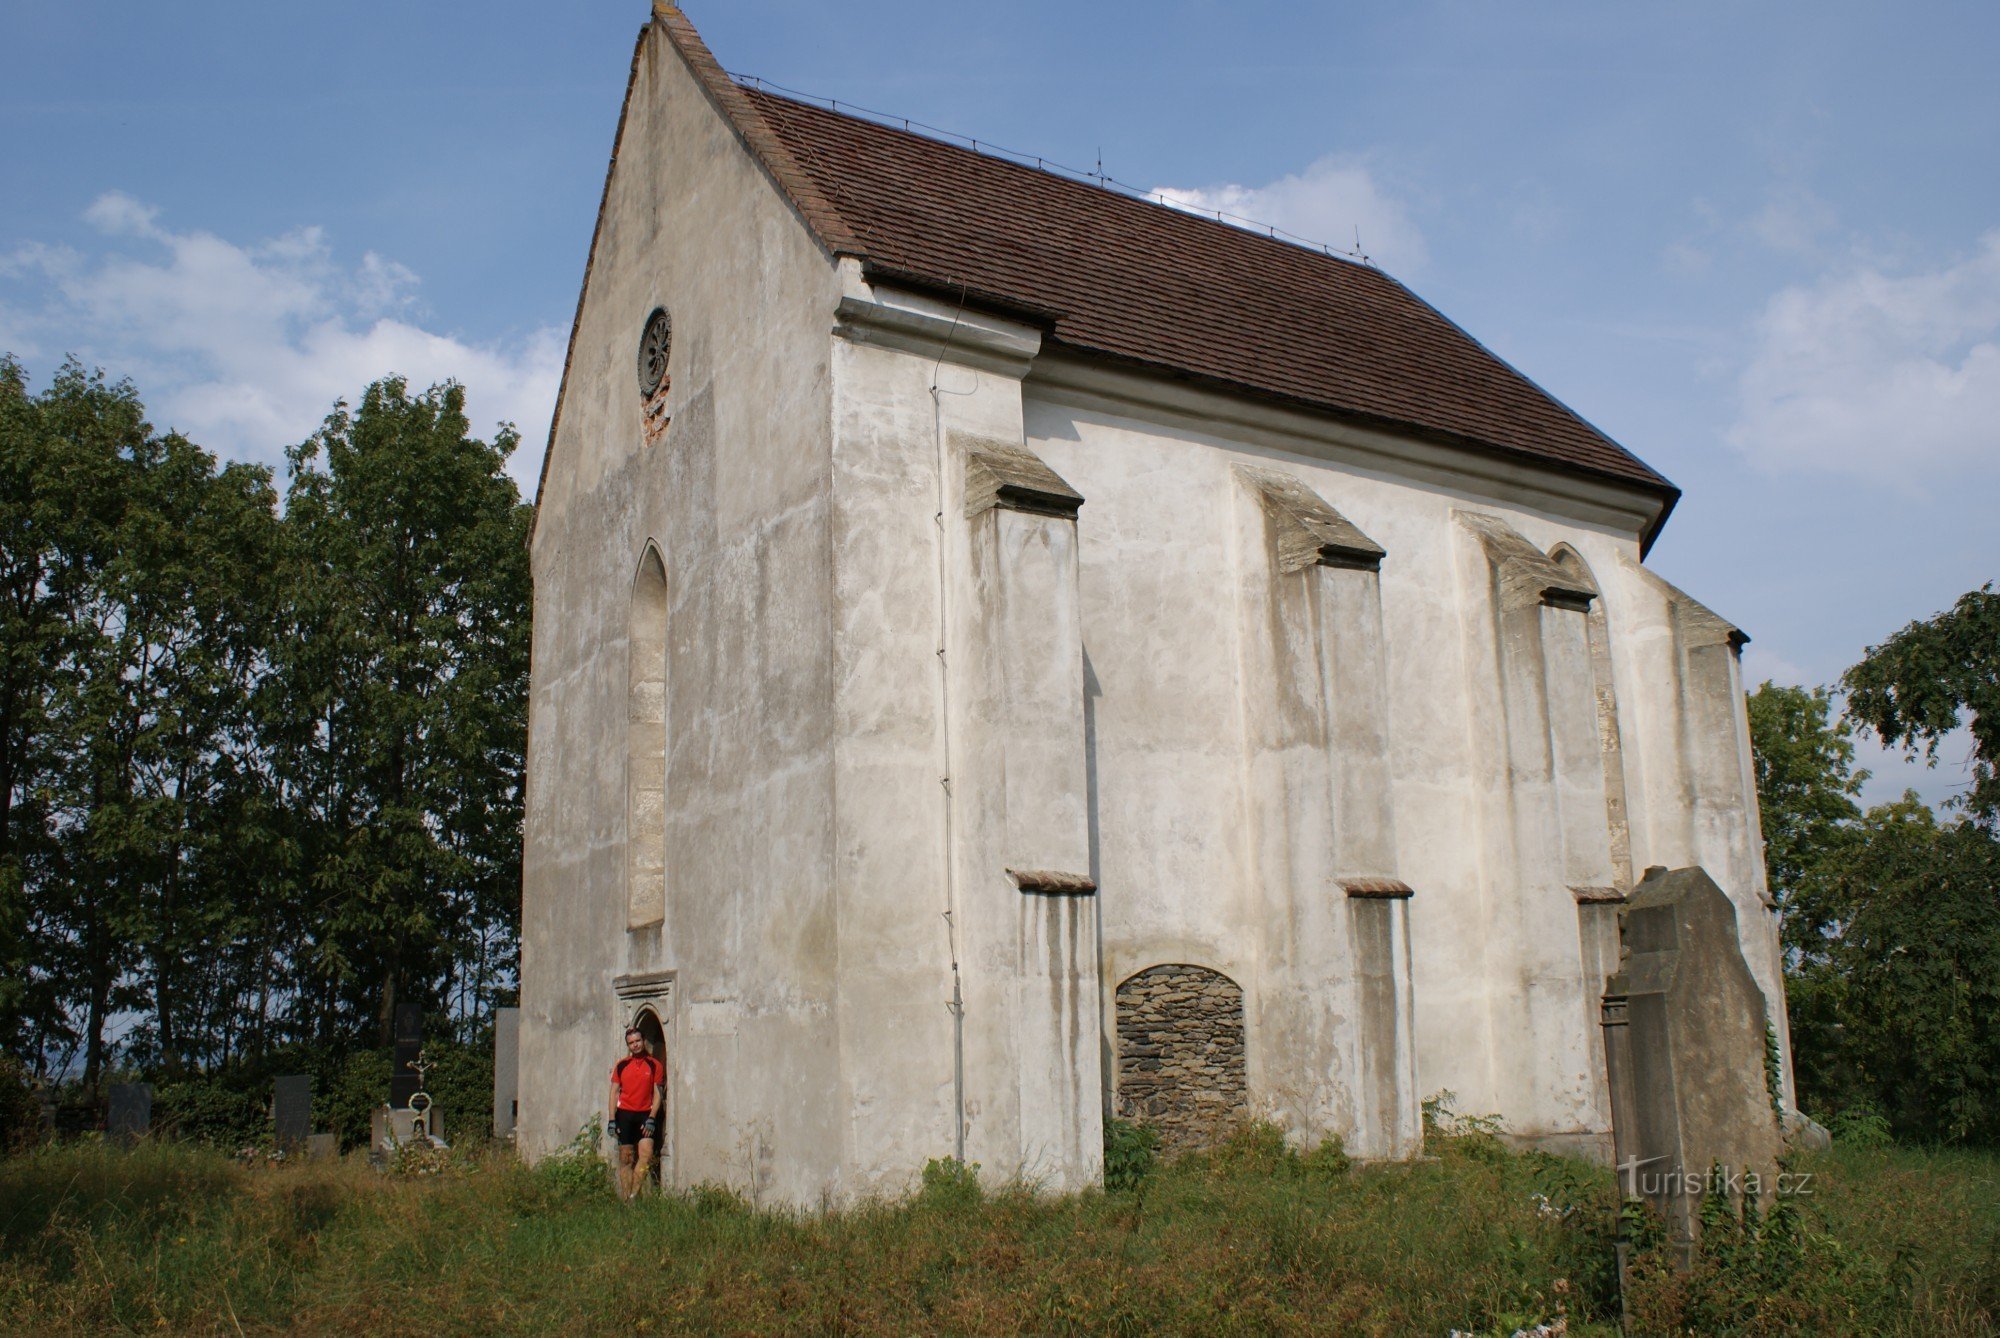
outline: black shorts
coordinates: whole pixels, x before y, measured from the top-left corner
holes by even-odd
[[[648,1111],[629,1111],[621,1109],[615,1113],[616,1141],[621,1146],[634,1146],[647,1136],[644,1132],[643,1125],[651,1117]]]

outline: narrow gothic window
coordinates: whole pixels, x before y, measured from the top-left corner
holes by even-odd
[[[632,589],[628,644],[629,670],[627,784],[628,804],[627,853],[628,926],[635,929],[661,923],[665,908],[665,805],[667,702],[666,641],[668,591],[664,564],[657,548],[648,543]]]

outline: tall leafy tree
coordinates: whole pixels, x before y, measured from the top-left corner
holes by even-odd
[[[1943,824],[1915,795],[1869,810],[1838,850],[1815,871],[1834,931],[1820,956],[1797,965],[1787,985],[1802,1095],[1822,1110],[1864,1106],[1886,1115],[1900,1136],[2000,1143],[2000,844],[1989,829],[1968,819]]]
[[[178,434],[155,434],[130,384],[110,384],[70,363],[41,397],[28,396],[16,367],[6,381],[9,459],[23,468],[6,479],[7,563],[17,595],[8,640],[13,754],[37,760],[32,785],[15,785],[31,818],[11,834],[40,848],[40,858],[23,864],[19,884],[36,953],[26,978],[62,1020],[42,1027],[36,1051],[68,1038],[82,1044],[84,1082],[93,1085],[109,1061],[111,1020],[145,1012],[154,1053],[173,1071],[201,1050],[182,1044],[198,987],[241,919],[257,909],[231,881],[203,874],[203,862],[240,849],[233,792],[255,745],[245,704],[262,639],[258,609],[277,519],[268,471],[217,462]]]
[[[1824,952],[1828,934],[1835,928],[1836,910],[1825,899],[1817,872],[1847,844],[1862,813],[1855,799],[1869,773],[1853,769],[1854,748],[1847,720],[1835,713],[1832,695],[1827,689],[1783,686],[1767,681],[1748,697],[1747,705],[1769,883],[1782,915],[1782,935],[1789,954],[1812,958]]]
[[[377,1043],[387,1043],[397,1002],[411,1000],[433,1010],[480,1001],[509,967],[518,918],[519,838],[530,602],[525,540],[529,512],[503,467],[517,440],[506,428],[489,444],[469,436],[462,388],[449,383],[416,395],[393,377],[370,386],[355,409],[339,404],[315,436],[293,450],[285,516],[287,625],[279,637],[260,714],[298,840],[297,886],[306,913],[290,953],[294,994],[305,1031],[324,1044],[359,1040],[356,1023],[367,1017]]]
[[[1844,677],[1849,713],[1879,735],[1887,745],[1923,751],[1933,766],[1945,738],[1964,722],[1972,736],[1971,785],[1963,800],[1967,811],[1987,824],[2000,823],[2000,596],[1989,583],[1962,596],[1952,608],[1923,621],[1912,622],[1881,645],[1875,646]]]
[[[177,434],[141,437],[122,455],[125,501],[111,535],[113,550],[95,584],[89,610],[95,633],[78,733],[90,807],[77,826],[79,856],[106,914],[90,930],[108,935],[108,962],[92,953],[92,1073],[101,1050],[94,1024],[107,981],[115,971],[133,994],[119,1004],[147,1012],[150,1052],[170,1076],[210,1055],[219,1014],[236,1000],[221,971],[230,945],[252,930],[264,907],[242,895],[244,846],[257,844],[250,826],[268,806],[248,702],[267,639],[269,575],[276,541],[275,495],[266,469],[236,463],[219,469],[213,457]]]
[[[1801,1101],[1822,1114],[1864,1108],[1886,1116],[1900,1136],[1916,1139],[2000,1141],[2000,841],[1991,825],[1969,817],[1944,822],[1913,795],[1861,813],[1855,800],[1866,773],[1854,771],[1850,727],[1827,691],[1764,684],[1748,701],[1768,868],[1785,914],[1786,984]],[[1880,711],[1957,698],[1964,689],[1912,682],[1922,636],[1907,628],[1895,656],[1857,666],[1847,679],[1892,684],[1887,697],[1870,704],[1877,731],[1932,729],[1935,743],[1959,712],[1924,707],[1890,725]],[[1962,670],[1956,661],[1931,665],[1945,679]],[[1870,679],[1893,662],[1894,674]]]
[[[72,1038],[65,1007],[74,956],[60,926],[54,886],[64,879],[65,764],[74,751],[75,700],[85,685],[84,659],[90,640],[84,607],[113,548],[110,536],[122,498],[120,453],[146,435],[142,412],[129,386],[110,384],[67,362],[44,395],[31,395],[19,363],[0,357],[0,1046],[35,1052]]]

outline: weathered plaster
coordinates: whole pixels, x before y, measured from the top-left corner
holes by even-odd
[[[1529,1142],[1602,1153],[1610,1127],[1594,1005],[1615,948],[1606,938],[1636,864],[1704,865],[1736,906],[1745,953],[1783,1033],[1733,630],[1638,564],[1662,499],[1599,479],[1378,431],[1076,359],[1026,321],[873,281],[860,262],[826,253],[656,27],[644,38],[583,301],[533,544],[536,611],[523,922],[520,1145],[542,1155],[601,1112],[604,1073],[636,1008],[658,1014],[672,1083],[671,1175],[800,1205],[909,1188],[927,1159],[962,1151],[988,1177],[1066,1188],[1094,1182],[1118,1069],[1117,984],[1165,964],[1216,973],[1241,991],[1243,1108],[1306,1142],[1337,1134],[1364,1157],[1414,1152],[1419,1099],[1445,1088]],[[632,365],[642,322],[657,305],[674,315],[668,394],[648,411]]]

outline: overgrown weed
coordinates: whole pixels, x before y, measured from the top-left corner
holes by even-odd
[[[1508,1152],[1494,1129],[1439,1119],[1420,1162],[1350,1168],[1343,1150],[1294,1149],[1271,1129],[1250,1128],[1214,1152],[1152,1166],[1140,1190],[1048,1196],[1021,1186],[981,1189],[969,1169],[943,1162],[907,1199],[812,1214],[757,1208],[726,1185],[617,1201],[594,1148],[527,1168],[502,1155],[461,1158],[448,1174],[410,1178],[379,1174],[362,1160],[248,1168],[201,1149],[73,1147],[0,1162],[0,1313],[22,1331],[370,1332],[421,1321],[435,1331],[959,1332],[1292,1330],[1505,1333],[1560,1321],[1572,1335],[1615,1331],[1615,1187],[1609,1171],[1545,1154]],[[1687,1275],[1638,1264],[1640,1313],[1649,1331],[1990,1333],[2000,1232],[1999,1160],[1990,1155],[1838,1149],[1803,1168],[1818,1177],[1788,1222],[1714,1223],[1708,1261]]]

